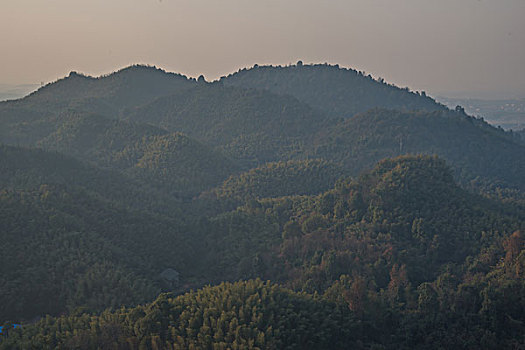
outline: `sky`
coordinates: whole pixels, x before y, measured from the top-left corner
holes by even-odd
[[[231,0],[0,0],[0,84],[37,84],[50,82],[67,75],[72,70],[91,75],[105,74],[129,65],[139,63],[155,65],[164,69],[195,77],[202,74],[210,81],[253,64],[289,64],[301,60],[306,63],[331,63],[360,70],[400,86],[444,96],[488,98],[525,98],[525,0]]]

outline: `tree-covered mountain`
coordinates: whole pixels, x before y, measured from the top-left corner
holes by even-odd
[[[244,278],[259,277],[276,281],[297,290],[320,294],[349,308],[363,321],[370,322],[383,332],[377,341],[387,348],[438,348],[442,346],[462,348],[468,347],[485,348],[510,347],[522,344],[523,314],[516,310],[525,307],[523,268],[524,241],[522,237],[524,209],[471,194],[454,183],[451,169],[437,158],[417,156],[385,160],[357,180],[341,181],[334,189],[319,196],[291,197],[247,202],[246,206],[236,209],[225,221],[230,225],[218,225],[226,242],[212,240],[221,259],[227,259],[226,250],[238,247],[231,260],[222,263],[237,265]],[[238,258],[244,244],[252,235],[274,239],[273,247],[261,244],[257,254]],[[503,306],[506,292],[516,307]],[[251,227],[251,236],[246,236],[245,227]],[[452,331],[447,325],[455,325]]]
[[[502,130],[494,128],[482,121],[468,116],[460,112],[445,111],[425,112],[404,112],[392,110],[374,109],[343,121],[318,133],[317,138],[312,144],[313,149],[310,153],[315,156],[340,162],[356,173],[363,169],[368,169],[380,159],[405,154],[437,154],[453,165],[459,178],[468,181],[478,177],[506,184],[521,189],[525,189],[525,147],[517,143],[513,137]]]
[[[2,299],[0,314],[4,320],[14,318],[26,321],[47,313],[55,315],[78,308],[95,311],[111,306],[131,305],[150,300],[165,287],[159,275],[164,269],[171,268],[184,273],[186,281],[199,272],[197,264],[187,265],[199,241],[197,229],[192,229],[190,235],[187,228],[193,217],[178,200],[145,184],[113,171],[101,170],[58,154],[1,146],[0,151],[0,193],[1,217],[0,292]]]
[[[196,80],[188,78],[180,74],[168,73],[158,68],[149,66],[135,65],[120,70],[111,74],[95,78],[72,71],[67,77],[60,79],[41,88],[22,99],[3,103],[6,106],[16,107],[22,105],[40,111],[58,111],[70,109],[79,111],[118,115],[122,109],[141,105],[158,97],[168,95],[197,84]]]
[[[461,107],[451,112],[422,93],[415,94],[351,70],[329,65],[301,65],[286,67],[253,67],[210,84],[139,65],[97,79],[73,73],[21,100],[0,103],[0,322],[0,348],[100,348],[163,349],[186,348],[372,348],[376,349],[515,348],[524,347],[525,269],[524,251],[525,213],[524,179],[525,148],[517,133],[504,132],[464,113]]]
[[[262,89],[268,90],[279,94],[292,96],[309,105],[334,117],[349,117],[372,108],[383,108],[407,110],[445,110],[446,108],[424,93],[415,93],[406,88],[400,88],[386,82],[381,78],[377,80],[363,72],[339,67],[338,65],[321,64],[307,65],[299,64],[284,67],[276,66],[255,66],[249,69],[243,69],[220,80],[226,85]]]
[[[104,166],[113,166],[122,159],[112,155],[114,149],[136,143],[141,136],[161,135],[170,132],[182,132],[234,160],[245,170],[268,162],[298,159],[323,158],[340,162],[355,175],[383,158],[410,153],[438,154],[452,164],[461,178],[469,181],[478,176],[483,182],[500,181],[504,184],[522,189],[523,145],[516,136],[492,127],[480,120],[469,117],[460,110],[451,112],[427,97],[412,93],[362,76],[354,71],[323,65],[318,66],[257,67],[214,83],[197,82],[153,68],[138,66],[129,68],[102,78],[73,77],[91,83],[62,89],[60,81],[45,87],[25,99],[0,105],[0,141],[7,144],[49,147],[73,154],[79,146],[93,148],[73,155],[92,159],[94,155],[104,157]],[[349,94],[367,90],[366,86],[374,88],[367,93],[375,99],[371,102],[359,97],[352,102],[360,106],[355,111],[363,111],[373,107],[386,106],[402,110],[374,110],[356,115],[336,113],[311,103],[324,94]],[[112,98],[118,106],[118,113],[110,108],[102,108],[97,115],[86,113],[86,108],[70,105],[71,101],[84,98],[85,94],[100,94],[99,98]],[[263,83],[248,87],[231,83],[237,75],[253,75],[267,75],[275,79],[271,85],[278,88],[266,90]],[[55,96],[69,105],[50,110],[41,96]],[[391,91],[397,101],[420,101],[404,105],[379,102],[389,100],[374,90]],[[307,98],[280,90],[287,86],[299,90],[313,87]],[[351,99],[345,97],[325,99],[330,107],[340,108]],[[125,94],[136,89],[151,89],[142,100]],[[101,93],[106,85],[119,93]],[[311,77],[311,83],[302,82],[303,77]],[[74,95],[61,97],[62,90]],[[434,111],[406,111],[415,108]],[[158,79],[165,81],[164,85],[155,83]],[[349,118],[339,118],[343,114]]]
[[[126,115],[126,119],[142,123],[149,123],[171,131],[180,131],[204,143],[215,146],[231,156],[247,164],[258,164],[292,157],[301,151],[302,145],[306,142],[308,137],[327,124],[326,117],[292,97],[273,94],[262,90],[226,87],[219,83],[214,83],[186,90],[170,96],[160,98],[147,105],[137,108]]]
[[[220,152],[209,147],[178,132],[173,133],[147,124],[138,124],[127,121],[112,119],[100,115],[75,112],[62,113],[50,120],[46,118],[25,128],[27,139],[23,143],[75,157],[84,161],[88,161],[100,167],[116,169],[125,172],[128,176],[147,180],[162,187],[168,191],[194,195],[219,184],[238,170],[239,166]],[[44,131],[38,127],[43,123],[55,126]],[[13,140],[13,134],[4,141]],[[20,139],[25,136],[16,137]]]
[[[209,287],[174,298],[163,294],[151,304],[113,313],[105,313],[98,317],[81,316],[42,320],[34,326],[28,327],[22,336],[13,331],[9,341],[0,346],[6,348],[11,345],[32,348],[101,348],[130,349],[279,349],[345,349],[349,347],[364,348],[357,340],[363,327],[353,318],[349,310],[319,298],[297,293],[258,280],[231,284],[225,283],[215,287]],[[75,329],[75,336],[71,333],[68,329]],[[52,338],[44,335],[53,334]]]
[[[212,149],[192,139],[181,133],[172,133],[166,135],[153,137],[145,140],[134,147],[129,147],[125,149],[122,156],[128,158],[140,155],[135,165],[127,171],[144,180],[156,183],[158,187],[171,192],[180,192],[196,194],[219,184],[230,175],[236,173],[239,167],[235,162],[226,157],[218,151]]]
[[[225,181],[222,185],[215,190],[216,195],[221,199],[233,199],[242,202],[250,199],[263,198],[269,198],[296,195],[311,195],[320,193],[332,187],[338,179],[344,175],[343,169],[337,164],[318,159],[294,161],[268,163],[238,175],[232,176]]]
[[[264,347],[268,344],[287,344],[292,348],[332,348],[338,344],[392,348],[413,348],[466,347],[487,348],[519,346],[524,315],[518,311],[525,304],[523,270],[524,241],[520,232],[523,228],[523,210],[466,192],[454,183],[451,170],[438,158],[417,156],[385,160],[358,179],[341,181],[331,190],[317,196],[287,197],[256,201],[210,220],[210,229],[202,239],[208,247],[208,253],[199,256],[217,277],[237,279],[242,276],[270,278],[297,290],[316,292],[317,297],[302,296],[314,303],[310,306],[284,301],[285,312],[269,301],[282,290],[256,281],[208,288],[176,298],[162,297],[151,305],[104,314],[95,318],[85,315],[45,319],[35,325],[11,331],[2,344],[5,348],[15,343],[41,347],[120,344],[122,348],[157,347],[163,349],[211,344],[250,344]],[[238,276],[227,274],[225,268],[236,266]],[[309,318],[311,314],[316,331],[309,329]],[[318,320],[331,320],[326,326]],[[283,291],[294,299],[296,294]],[[255,321],[261,313],[263,322]],[[224,327],[220,321],[226,316]]]

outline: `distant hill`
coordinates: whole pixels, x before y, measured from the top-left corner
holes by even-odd
[[[63,112],[58,115],[33,121],[30,123],[22,122],[5,125],[6,139],[2,139],[0,134],[0,141],[13,143],[14,139],[22,140],[22,144],[40,147],[47,150],[56,151],[90,162],[102,167],[123,170],[133,177],[138,176],[154,182],[161,186],[168,186],[163,189],[173,192],[195,193],[216,186],[238,170],[238,165],[217,151],[179,133],[171,133],[151,125],[134,123],[105,117],[100,115],[75,112]],[[22,126],[25,129],[23,133],[19,130]],[[46,124],[46,128],[39,127]]]
[[[182,89],[197,85],[196,81],[179,74],[169,73],[155,67],[137,65],[125,68],[114,73],[96,78],[88,76],[72,71],[69,76],[52,83],[48,84],[22,99],[4,103],[13,106],[22,104],[29,108],[35,108],[41,111],[57,111],[67,109],[73,109],[79,111],[99,113],[116,117],[122,109],[143,104],[157,97],[171,94]]]
[[[76,74],[45,87],[21,100],[0,104],[0,142],[13,145],[41,146],[95,162],[99,165],[123,169],[135,166],[145,150],[149,139],[180,131],[208,148],[208,154],[224,163],[219,173],[212,182],[207,180],[198,185],[186,187],[193,192],[214,186],[239,169],[247,170],[269,162],[318,158],[340,162],[354,176],[383,158],[410,153],[438,154],[448,160],[462,179],[469,181],[478,177],[484,181],[499,181],[503,184],[523,189],[523,148],[518,139],[477,119],[469,117],[460,110],[453,113],[426,96],[409,92],[362,75],[355,71],[324,65],[300,65],[288,67],[258,67],[242,71],[215,83],[198,82],[151,67],[133,66],[102,78],[90,78]],[[352,114],[375,106],[388,106],[399,110],[378,109],[374,111]],[[206,164],[201,173],[211,173]],[[100,110],[95,115],[84,110]],[[424,109],[417,113],[408,109]],[[155,171],[167,178],[167,173]],[[85,101],[90,108],[81,107]],[[224,170],[231,166],[230,173]]]
[[[316,156],[341,162],[355,173],[361,169],[367,169],[382,158],[406,154],[436,154],[445,159],[453,165],[460,179],[469,180],[479,177],[493,181],[499,181],[508,185],[524,189],[525,185],[523,174],[525,170],[525,147],[519,144],[508,134],[491,126],[480,120],[468,116],[460,112],[445,111],[425,112],[403,112],[391,110],[376,109],[347,119],[320,132],[317,136],[312,153]]]
[[[62,115],[81,114],[96,114],[115,119],[126,109],[144,104],[162,96],[169,95],[181,90],[195,86],[197,82],[179,74],[169,73],[154,67],[137,65],[128,67],[111,74],[95,78],[72,72],[66,77],[44,86],[27,96],[17,100],[0,102],[0,142],[15,145],[22,145],[31,146],[60,126]]]
[[[126,115],[126,119],[142,123],[149,123],[173,131],[180,131],[204,143],[218,147],[234,158],[249,164],[258,164],[290,157],[301,151],[302,144],[306,142],[308,137],[327,124],[327,118],[293,97],[276,95],[267,91],[232,87],[225,87],[220,82],[182,91],[174,95],[160,98],[149,104],[138,108]]]
[[[300,63],[296,65],[283,67],[267,66],[258,66],[248,69],[243,69],[220,80],[227,86],[236,86],[269,90],[275,93],[293,96],[307,104],[334,117],[349,117],[375,107],[406,110],[443,110],[447,108],[425,94],[411,92],[406,88],[400,88],[385,82],[381,79],[376,80],[364,73],[351,69],[341,68],[337,65],[320,64],[306,65]]]

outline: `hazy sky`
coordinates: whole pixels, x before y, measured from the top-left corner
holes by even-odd
[[[255,63],[289,64],[300,59],[306,62],[328,62],[358,69],[399,85],[436,94],[450,94],[462,92],[479,97],[525,97],[525,0],[199,0],[0,0],[0,83],[9,84],[34,83],[53,81],[73,70],[93,75],[104,74],[133,63],[147,63],[191,76],[203,74],[210,80]]]

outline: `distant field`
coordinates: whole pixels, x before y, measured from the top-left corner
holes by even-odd
[[[40,86],[37,84],[26,84],[18,85],[0,84],[0,101],[15,99],[20,98],[25,96],[36,89]]]
[[[500,126],[505,129],[521,130],[521,129],[525,128],[525,99],[497,100],[467,99],[460,99],[441,97],[437,97],[438,101],[453,109],[458,105],[462,106],[469,115],[480,116],[493,125]]]

